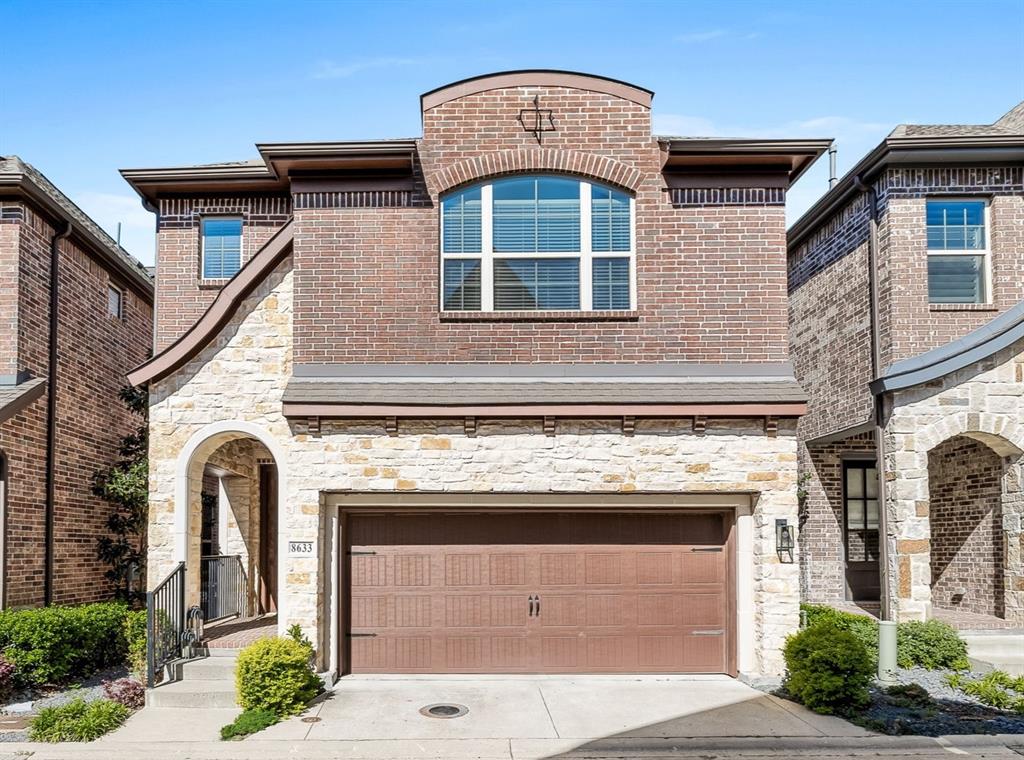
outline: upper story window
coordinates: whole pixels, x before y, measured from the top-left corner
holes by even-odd
[[[114,318],[121,319],[123,315],[123,292],[118,288],[109,284],[107,293],[108,297],[107,306],[109,316]]]
[[[211,217],[202,220],[202,279],[229,279],[237,273],[241,266],[241,250],[242,220],[237,218]]]
[[[929,300],[933,303],[986,303],[989,299],[989,257],[988,204],[983,200],[941,200],[929,200],[926,205],[926,217],[928,252],[928,276]]]
[[[634,200],[627,194],[606,186],[560,176],[519,176],[492,181],[454,193],[443,199],[441,217],[442,274],[441,281],[441,306],[446,311],[630,310],[635,307]]]

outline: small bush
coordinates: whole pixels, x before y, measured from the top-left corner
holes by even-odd
[[[808,628],[820,622],[827,622],[856,636],[865,647],[872,662],[876,664],[878,653],[878,622],[867,615],[862,615],[843,611],[823,605],[801,604],[801,610],[805,615]]]
[[[787,668],[785,687],[794,698],[816,712],[824,714],[847,714],[869,702],[868,687],[872,679],[874,668],[864,644],[852,633],[829,621],[821,621],[788,638],[784,650],[784,656]]]
[[[294,624],[287,629],[287,636],[296,642],[308,648],[312,652],[313,650],[312,643],[304,634],[300,625],[298,624]]]
[[[221,740],[239,739],[262,730],[277,723],[280,719],[272,711],[260,708],[244,710],[233,722],[221,728]]]
[[[131,678],[123,678],[112,681],[103,681],[104,695],[110,700],[122,705],[131,710],[141,709],[145,703],[145,688],[141,682]]]
[[[263,638],[242,650],[239,655],[236,671],[236,683],[239,704],[246,710],[258,708],[269,710],[280,718],[299,713],[320,690],[321,684],[310,665],[312,649],[289,638]]]
[[[980,679],[970,680],[960,677],[954,679],[946,679],[948,684],[974,697],[984,704],[1001,710],[1011,710],[1020,714],[1024,714],[1024,676],[1015,678],[1002,671],[993,671],[986,674]]]
[[[29,729],[29,738],[34,741],[47,742],[73,741],[78,742],[91,741],[120,726],[131,713],[125,706],[105,699],[101,699],[88,702],[80,698],[59,706],[45,708],[31,721]]]
[[[52,684],[64,684],[87,677],[99,670],[125,662],[126,650],[124,624],[128,609],[123,603],[100,603],[78,606],[56,606],[44,608],[0,612],[0,650],[5,658],[16,666],[19,685],[40,686]]]
[[[926,689],[918,684],[900,684],[889,686],[885,691],[891,703],[899,707],[912,708],[927,708],[934,705],[934,700]]]
[[[938,620],[931,620],[924,622],[913,621],[899,624],[897,630],[898,654],[898,665],[904,669],[917,665],[931,670],[947,668],[957,670],[969,668],[966,644],[952,627]]]
[[[127,653],[127,663],[133,675],[144,681],[147,668],[146,656],[147,616],[146,610],[139,610],[127,612],[124,623],[124,631]]]
[[[0,701],[6,701],[15,690],[16,682],[16,667],[0,654]]]

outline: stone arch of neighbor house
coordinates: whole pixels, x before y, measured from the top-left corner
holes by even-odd
[[[206,426],[192,435],[179,454],[175,479],[174,560],[186,562],[187,604],[199,604],[203,578],[200,571],[203,539],[203,502],[204,480],[208,490],[212,481],[218,490],[218,538],[214,544],[222,553],[241,554],[247,572],[253,609],[266,609],[267,595],[272,594],[280,631],[285,629],[283,582],[284,569],[278,549],[283,545],[284,521],[281,516],[285,499],[287,475],[284,466],[284,451],[274,437],[260,426],[245,421],[227,421]],[[264,530],[261,524],[268,508],[260,500],[267,497],[274,510],[275,531]],[[247,449],[251,458],[237,467],[224,458],[230,453],[236,457]],[[264,464],[272,468],[272,478],[263,477]],[[270,495],[264,491],[268,486],[274,490]]]
[[[895,435],[897,462],[894,512],[902,517],[895,536],[901,616],[918,618],[924,613],[947,615],[950,611],[984,615],[1024,622],[1024,557],[1020,544],[1024,505],[1021,468],[1024,461],[1024,431],[1014,419],[992,414],[954,413],[908,433]],[[911,488],[913,479],[919,479],[919,486]]]

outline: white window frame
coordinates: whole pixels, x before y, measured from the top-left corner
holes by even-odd
[[[124,308],[125,290],[111,283],[108,283],[108,288],[106,309],[108,316],[112,319],[120,320],[124,318]],[[118,298],[117,302],[118,310],[116,314],[110,311],[110,299],[111,293],[116,293]]]
[[[627,258],[629,262],[629,290],[630,304],[626,312],[637,309],[636,264],[636,226],[635,197],[614,186],[591,182],[577,177],[546,173],[529,173],[507,177],[498,177],[480,184],[481,192],[481,251],[472,253],[464,252],[444,252],[444,219],[443,206],[439,209],[441,266],[438,279],[438,302],[440,311],[444,312],[444,262],[450,260],[481,260],[481,309],[471,313],[508,313],[520,310],[494,309],[494,289],[493,276],[495,259],[579,258],[580,294],[580,306],[576,313],[593,312],[593,259],[598,258]],[[568,179],[578,182],[580,191],[580,250],[549,252],[494,252],[493,247],[493,182],[518,177],[526,178],[551,178]],[[628,251],[592,251],[592,236],[591,189],[593,185],[611,188],[628,196],[630,203],[630,247]],[[538,309],[528,312],[540,314],[553,310]],[[600,314],[624,310],[602,310],[594,312]]]
[[[223,281],[229,281],[234,275],[227,277],[205,277],[206,270],[205,266],[206,254],[205,241],[206,243],[205,225],[207,221],[237,221],[240,223],[239,244],[239,270],[243,267],[245,262],[244,251],[244,220],[241,216],[235,215],[218,215],[214,214],[201,217],[200,222],[200,245],[201,249],[200,264],[200,279],[208,282]]]
[[[993,301],[993,290],[991,256],[991,237],[992,231],[990,215],[991,209],[990,199],[985,197],[958,196],[954,197],[938,196],[926,197],[925,212],[925,230],[926,246],[928,241],[927,204],[933,202],[962,202],[983,203],[983,218],[985,246],[981,249],[939,249],[927,248],[927,256],[978,256],[982,257],[983,272],[982,277],[985,290],[983,301],[971,302],[932,301],[929,293],[929,304],[934,305],[951,307],[977,305],[991,305]]]

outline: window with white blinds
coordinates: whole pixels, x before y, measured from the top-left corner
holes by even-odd
[[[933,303],[985,303],[989,300],[988,204],[983,200],[936,199],[926,202],[926,227],[928,254],[928,279],[929,301]]]
[[[446,311],[556,311],[627,310],[635,308],[634,200],[630,195],[606,186],[562,176],[516,176],[492,181],[450,194],[441,201],[441,308]]]
[[[202,279],[229,279],[237,273],[241,266],[241,250],[242,220],[237,218],[211,217],[202,220]]]

